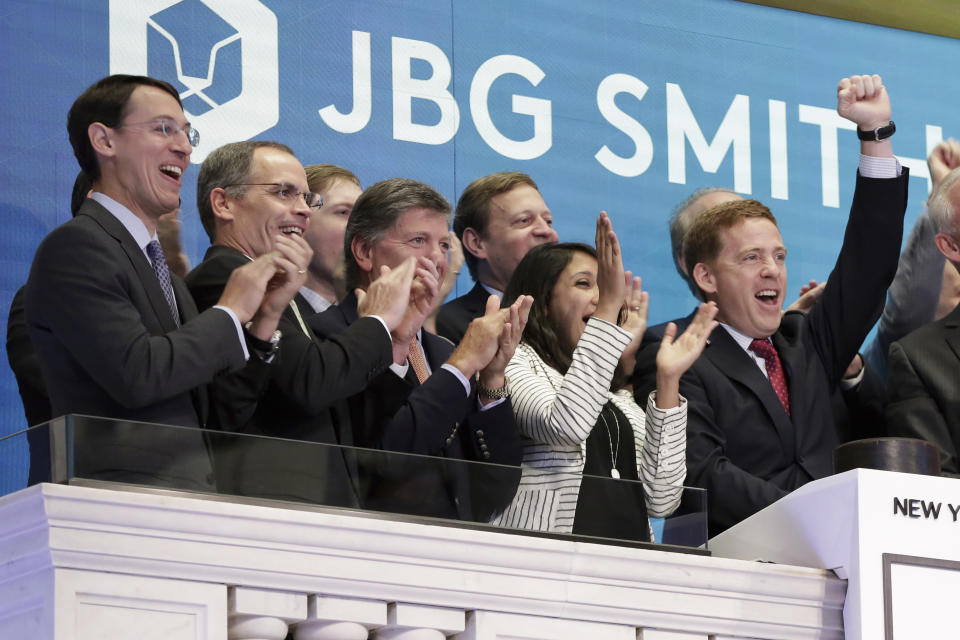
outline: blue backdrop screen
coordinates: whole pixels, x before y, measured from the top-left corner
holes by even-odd
[[[286,2],[263,0],[11,1],[0,12],[0,72],[5,90],[0,97],[0,203],[6,219],[0,242],[0,294],[7,303],[26,279],[35,247],[49,230],[68,219],[70,191],[77,169],[63,124],[72,101],[92,82],[111,73],[143,73],[171,81],[181,92],[185,109],[203,138],[191,161],[198,165],[215,146],[240,139],[272,139],[291,145],[303,163],[330,162],[351,168],[365,184],[401,175],[430,183],[453,202],[472,179],[499,170],[524,170],[538,182],[562,239],[591,241],[597,212],[608,210],[621,237],[628,267],[643,277],[651,296],[651,323],[687,314],[694,302],[671,263],[667,223],[672,208],[699,186],[724,186],[767,203],[778,217],[788,248],[792,292],[809,279],[825,280],[839,249],[852,190],[859,146],[851,126],[834,114],[836,81],[854,73],[881,73],[891,95],[897,128],[894,148],[913,176],[907,224],[911,225],[928,193],[927,153],[938,141],[957,134],[960,85],[940,72],[959,52],[954,40],[723,0],[654,1],[492,0],[481,3],[394,0],[335,2]],[[194,265],[209,244],[196,215],[194,166],[183,188],[184,244]],[[0,371],[0,435],[23,428],[24,419],[12,373]],[[21,474],[26,451],[6,451],[0,465],[6,474]],[[465,269],[455,295],[470,288]]]

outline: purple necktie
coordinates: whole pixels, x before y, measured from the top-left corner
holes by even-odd
[[[146,249],[159,282],[162,291],[171,311],[175,324],[180,327],[179,315],[177,311],[177,307],[173,292],[169,271],[161,245],[156,239],[148,243]]]

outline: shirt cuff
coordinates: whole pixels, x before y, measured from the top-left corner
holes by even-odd
[[[409,364],[403,364],[391,363],[389,367],[391,371],[401,378],[405,377],[409,368]]]
[[[478,396],[477,400],[477,404],[481,412],[489,410],[505,402],[507,398],[499,398],[485,405],[481,403]]]
[[[386,332],[387,332],[388,336],[392,338],[390,331],[387,326],[386,323],[382,317],[378,315],[370,315],[364,317],[369,317],[374,318],[380,322]],[[405,376],[405,370],[404,373]]]
[[[470,381],[466,377],[459,369],[454,366],[447,363],[441,364],[441,368],[449,371],[459,379],[464,387],[466,395],[469,396],[471,391]]]
[[[249,353],[243,333],[243,330],[240,321],[233,310],[223,305],[214,305],[213,308],[222,310],[227,313],[232,320],[236,328],[238,338],[244,354],[244,361],[249,360]]]
[[[866,363],[864,360],[864,363],[857,375],[851,378],[844,378],[840,380],[840,386],[843,391],[852,389],[859,385],[863,378],[866,367]]]
[[[665,409],[658,408],[656,405],[656,390],[654,389],[649,394],[646,407],[654,413],[665,417],[683,411],[685,411],[687,402],[686,398],[680,394],[678,406]]]
[[[896,157],[883,157],[871,156],[860,154],[859,159],[859,169],[861,177],[872,178],[879,178],[883,179],[900,177],[903,168]]]

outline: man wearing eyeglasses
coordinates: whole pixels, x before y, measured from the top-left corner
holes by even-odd
[[[406,314],[414,272],[412,260],[379,277],[359,304],[359,321],[326,340],[318,340],[306,322],[313,313],[309,301],[298,293],[280,319],[280,357],[272,368],[268,384],[251,419],[242,427],[245,432],[288,439],[283,441],[259,439],[236,442],[217,462],[218,487],[234,494],[344,506],[358,506],[356,465],[350,450],[288,442],[290,438],[332,445],[354,445],[345,398],[359,392],[394,360],[390,333]],[[203,260],[186,278],[200,309],[215,303],[234,269],[274,250],[278,236],[300,240],[309,227],[312,213],[323,205],[321,197],[310,191],[304,168],[288,146],[268,141],[250,141],[227,144],[211,152],[200,169],[197,192],[199,214],[212,243]]]
[[[206,385],[222,375],[243,369],[251,382],[265,375],[266,366],[262,360],[284,308],[301,284],[311,251],[300,238],[278,240],[276,251],[234,273],[215,307],[200,314],[182,281],[168,271],[157,237],[158,217],[178,207],[182,177],[199,136],[186,121],[177,92],[170,84],[141,76],[114,75],[96,82],[75,101],[68,116],[68,133],[80,166],[93,180],[93,194],[83,202],[76,217],[50,233],[37,249],[26,289],[26,318],[51,400],[52,415],[83,414],[119,420],[199,427],[217,423],[219,411],[211,412]],[[202,431],[155,428],[113,422],[77,431],[74,465],[78,476],[204,490],[213,488],[212,469]]]

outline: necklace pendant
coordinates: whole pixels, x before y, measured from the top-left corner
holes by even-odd
[[[611,468],[610,473],[611,477],[615,479],[620,479],[620,475],[619,471],[615,468]]]

